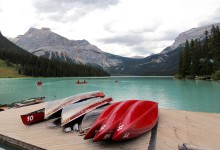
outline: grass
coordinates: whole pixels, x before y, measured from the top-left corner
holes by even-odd
[[[6,61],[4,61],[0,59],[0,78],[15,78],[26,77],[23,75],[19,75],[17,69],[16,71],[16,67],[12,66],[12,67],[7,66],[5,62]]]

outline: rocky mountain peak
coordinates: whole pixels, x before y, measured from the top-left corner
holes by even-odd
[[[170,51],[174,50],[181,45],[183,45],[186,41],[187,40],[191,41],[189,40],[193,39],[193,40],[197,39],[201,39],[200,40],[204,38],[205,36],[205,34],[204,34],[206,30],[210,33],[211,29],[213,25],[215,26],[219,26],[220,28],[220,23],[216,23],[214,24],[208,25],[196,28],[193,28],[187,31],[180,33],[177,38],[176,38],[174,43],[169,47],[168,47],[161,52],[163,54],[164,54]]]
[[[112,74],[117,75],[174,75],[178,69],[179,57],[182,50],[182,45],[185,43],[186,39],[190,41],[192,39],[200,39],[204,38],[204,33],[206,29],[210,32],[212,25],[210,25],[202,27],[194,28],[187,31],[180,33],[178,37],[176,38],[174,44],[166,48],[160,53],[151,55],[145,58],[136,59],[132,58],[127,58],[106,53],[102,51],[96,46],[91,44],[87,41],[85,39],[81,40],[70,40],[57,34],[53,32],[48,28],[40,28],[42,29],[31,28],[22,36],[18,36],[14,43],[26,50],[32,52],[36,55],[46,57],[50,59],[55,59],[63,61],[74,62],[92,65],[96,66],[101,67]],[[220,22],[216,24],[212,24],[215,26],[220,26]]]
[[[30,29],[26,32],[30,34],[30,33],[43,32],[51,32],[51,29],[46,27],[42,27],[41,29],[34,28],[33,27],[29,28]]]
[[[84,64],[91,64],[97,66],[103,67],[104,68],[114,66],[121,62],[120,60],[112,58],[111,55],[109,55],[102,51],[96,46],[91,44],[86,40],[85,39],[81,40],[70,40],[56,33],[52,32],[49,28],[44,27],[40,29],[32,28],[30,28],[23,36],[19,36],[14,39],[13,42],[17,45],[30,52],[33,53],[38,56],[42,56],[46,57],[50,59],[56,59],[71,62],[76,62]]]
[[[50,28],[42,27],[41,30],[46,32],[50,32],[52,30]]]

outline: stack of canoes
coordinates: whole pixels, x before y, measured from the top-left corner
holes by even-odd
[[[27,106],[35,104],[43,103],[45,99],[45,97],[37,97],[35,98],[31,98],[17,102],[13,103],[15,105],[13,106],[17,108]]]
[[[83,93],[76,95],[64,99],[53,101],[48,103],[45,108],[40,110],[23,115],[20,117],[25,125],[29,125],[38,122],[46,120],[48,127],[53,127],[59,125],[63,127],[65,132],[68,132],[72,130],[79,130],[80,135],[84,135],[84,139],[90,139],[92,138],[95,142],[109,139],[116,141],[129,139],[137,137],[145,133],[150,130],[156,125],[158,118],[158,103],[153,101],[145,100],[128,100],[117,102],[112,103],[112,97],[105,97],[104,92],[93,92]]]
[[[63,108],[70,106],[74,104],[79,105],[79,104],[83,104],[84,101],[90,100],[95,98],[99,98],[100,101],[102,101],[102,98],[105,96],[103,92],[95,91],[93,92],[91,92],[83,93],[75,95],[62,99],[49,102],[47,104],[45,107],[45,108],[29,113],[22,115],[21,116],[22,121],[25,125],[29,125],[46,120],[57,118],[60,118],[62,113]]]
[[[84,139],[94,138],[93,139],[94,142],[110,139],[116,141],[129,139],[137,137],[145,133],[151,129],[156,125],[158,118],[158,103],[152,101],[136,100],[127,100],[120,102],[114,103],[108,106],[99,116],[87,132],[84,137]]]
[[[22,107],[36,104],[43,103],[45,99],[45,97],[37,97],[35,98],[31,98],[23,100],[22,100],[15,102],[14,102],[10,104],[5,104],[1,105],[0,103],[0,111],[2,111],[13,108],[18,108]]]

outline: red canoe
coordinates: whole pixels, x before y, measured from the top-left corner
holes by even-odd
[[[89,129],[84,137],[84,139],[89,139],[94,137],[96,132],[99,130],[102,124],[108,116],[109,116],[116,106],[117,106],[122,102],[117,102],[115,103],[114,103],[110,105],[106,108],[104,110],[99,116],[93,124],[90,129]]]
[[[42,81],[38,81],[37,84],[38,86],[42,85]]]
[[[26,125],[30,125],[35,123],[40,122],[44,120],[44,114],[45,110],[44,108],[33,112],[22,115],[21,114],[21,119],[24,124]]]
[[[76,84],[87,84],[89,82],[85,81],[77,81]]]
[[[138,101],[138,102],[132,105],[126,113],[118,126],[117,130],[114,133],[112,140],[116,141],[129,139],[134,138],[141,135],[145,133],[151,129],[156,125],[158,118],[158,103],[151,101]]]
[[[128,101],[124,101],[117,106],[111,113],[103,123],[98,132],[93,139],[94,143],[95,142],[111,138],[113,134],[117,128],[121,120],[124,116],[127,110],[131,106],[137,102],[139,101],[137,100],[126,100]]]

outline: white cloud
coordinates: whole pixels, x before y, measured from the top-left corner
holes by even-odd
[[[14,37],[20,34],[24,34],[30,27],[35,27],[39,28],[44,27],[48,27],[55,32],[70,39],[85,39],[97,46],[104,51],[114,54],[125,56],[130,56],[139,55],[146,56],[152,53],[157,53],[173,43],[178,34],[191,28],[218,22],[220,22],[220,5],[219,0],[165,0],[154,0],[150,1],[142,0],[74,0],[46,0],[42,1],[34,0],[24,0],[20,1],[6,0],[0,0],[0,29],[3,35],[10,37]]]

